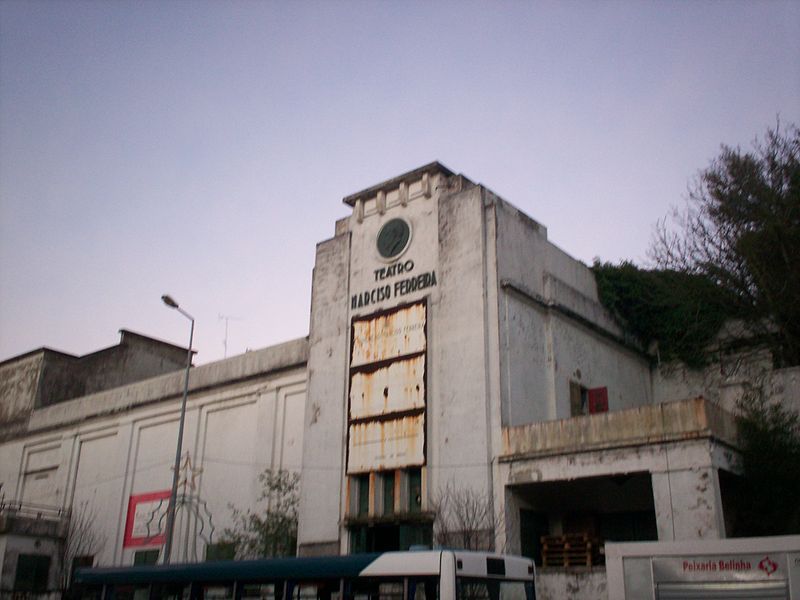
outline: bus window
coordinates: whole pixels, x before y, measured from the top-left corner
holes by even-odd
[[[438,600],[439,596],[438,581],[438,577],[429,577],[427,578],[409,578],[408,583],[408,596],[407,600]]]
[[[532,585],[522,581],[508,581],[466,578],[458,578],[457,585],[458,600],[530,600],[533,596]]]
[[[191,585],[169,584],[160,585],[155,583],[152,587],[151,597],[160,600],[189,600]]]
[[[114,587],[113,595],[114,600],[149,600],[150,596],[150,589],[149,585],[119,585]]]
[[[291,600],[340,600],[339,585],[339,581],[333,582],[305,583],[299,583],[293,586],[291,592]]]
[[[232,600],[234,597],[234,586],[231,584],[211,584],[207,585],[203,585],[201,597],[204,600]]]
[[[365,579],[353,581],[351,594],[348,600],[403,600],[403,582],[396,580],[371,580]]]
[[[101,600],[102,598],[103,586],[93,585],[95,586],[76,586],[66,598],[71,598],[74,600]]]
[[[282,598],[283,586],[278,584],[276,597],[276,586],[273,582],[266,584],[245,584],[241,586],[242,588],[241,596],[242,600],[279,600]]]

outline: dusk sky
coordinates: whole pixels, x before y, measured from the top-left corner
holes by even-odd
[[[43,346],[79,355],[116,344],[121,327],[185,346],[189,322],[162,304],[160,296],[169,292],[196,320],[196,364],[223,358],[226,315],[228,356],[307,335],[315,244],[333,236],[335,220],[349,214],[341,198],[433,160],[484,185],[547,227],[549,239],[577,259],[644,262],[655,222],[684,201],[689,183],[719,153],[720,143],[746,148],[777,121],[800,124],[800,2],[479,2],[55,1],[0,1],[0,361]]]

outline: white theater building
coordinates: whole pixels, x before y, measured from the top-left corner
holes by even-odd
[[[352,214],[336,223],[333,237],[318,244],[313,275],[310,336],[191,369],[183,447],[191,463],[183,490],[196,500],[193,511],[178,512],[173,560],[200,560],[231,519],[230,506],[255,506],[259,491],[258,474],[268,467],[301,473],[298,554],[312,556],[436,544],[437,502],[447,491],[469,493],[488,502],[495,517],[485,537],[496,549],[542,557],[541,537],[580,533],[599,541],[705,540],[727,537],[726,504],[734,490],[738,471],[733,406],[744,372],[717,365],[711,376],[672,365],[667,368],[630,340],[599,303],[592,271],[548,241],[546,228],[485,188],[435,162],[343,199]],[[19,576],[48,578],[47,589],[57,588],[57,549],[68,511],[90,511],[99,543],[84,563],[125,565],[156,560],[164,542],[152,521],[171,486],[186,350],[125,331],[119,346],[83,358],[43,349],[0,363],[0,591],[12,591]],[[606,575],[603,566],[540,568],[539,597],[563,597],[559,591],[569,584],[586,598],[605,597]],[[785,397],[797,399],[797,369],[772,373]],[[128,351],[126,361],[112,358]]]

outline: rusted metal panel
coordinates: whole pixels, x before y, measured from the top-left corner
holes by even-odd
[[[424,303],[417,303],[388,314],[384,314],[368,320],[358,320],[353,322],[353,341],[351,361],[351,367],[356,367],[424,351],[426,347],[425,327],[426,323],[426,307]]]
[[[400,359],[386,367],[370,372],[359,372],[352,374],[350,390],[350,419],[360,419],[417,409],[425,407],[425,355],[409,359]]]
[[[424,439],[425,419],[424,414],[408,415],[397,419],[355,423],[350,425],[348,440],[348,474],[353,474],[412,466],[420,466],[424,464]]]

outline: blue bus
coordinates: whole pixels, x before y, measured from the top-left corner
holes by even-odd
[[[535,600],[534,581],[535,570],[533,561],[526,558],[479,552],[437,550],[320,557],[306,557],[147,566],[77,569],[74,578],[75,595],[82,600]]]

